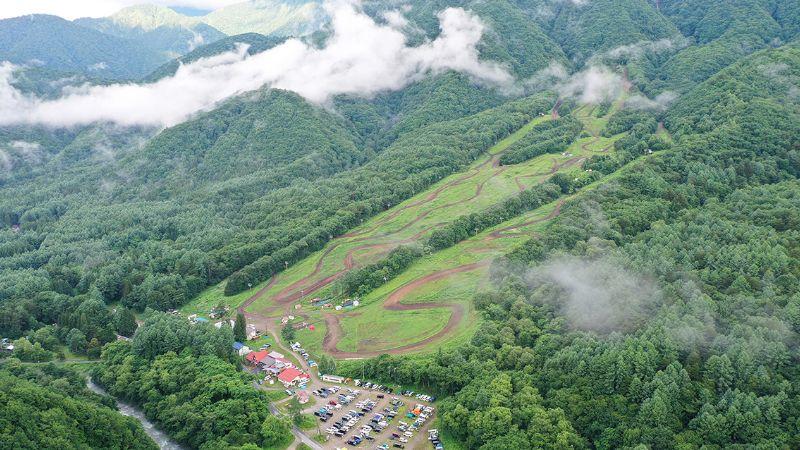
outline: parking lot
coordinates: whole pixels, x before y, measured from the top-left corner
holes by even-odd
[[[430,438],[429,429],[435,418],[435,409],[431,404],[415,397],[386,392],[386,390],[371,386],[331,386],[315,389],[312,393],[317,399],[314,415],[320,423],[320,428],[328,437],[328,441],[324,446],[331,449],[349,448],[380,449],[402,448],[415,449],[436,448]]]

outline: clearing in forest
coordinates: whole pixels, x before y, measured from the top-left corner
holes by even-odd
[[[599,133],[615,107],[602,118],[595,117],[595,107],[581,107],[572,114],[584,123],[584,133],[562,154],[545,154],[518,164],[501,166],[499,160],[504,151],[523,137],[535,126],[553,119],[553,114],[537,118],[493,147],[467,170],[450,176],[404,202],[389,209],[347,233],[334,239],[324,248],[264,283],[233,297],[222,297],[222,285],[210,288],[182,310],[191,313],[221,302],[244,309],[250,319],[277,328],[279,317],[291,314],[315,328],[298,330],[297,338],[313,356],[324,352],[339,358],[354,358],[374,356],[383,353],[400,353],[420,351],[469,338],[477,325],[478,318],[472,306],[472,298],[486,281],[489,262],[530,238],[545,222],[558,214],[563,199],[516,217],[447,249],[423,257],[403,273],[362,298],[357,308],[341,311],[312,307],[312,299],[335,297],[336,281],[351,269],[379,261],[392,249],[400,245],[420,242],[434,230],[467,213],[481,211],[548,179],[557,172],[580,173],[582,162],[593,155],[613,151],[613,144],[620,136],[609,138],[600,137]]]

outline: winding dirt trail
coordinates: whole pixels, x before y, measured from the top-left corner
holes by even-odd
[[[522,181],[522,179],[529,178],[534,178],[542,176],[553,175],[561,169],[567,167],[571,167],[585,160],[585,157],[576,157],[560,163],[559,163],[557,158],[553,158],[553,166],[549,171],[526,175],[520,175],[515,177],[514,180],[517,185],[519,191],[521,192],[528,188]]]
[[[422,230],[410,238],[360,245],[349,249],[343,260],[343,269],[327,277],[314,281],[315,277],[321,272],[327,257],[342,244],[387,237],[405,230],[424,219],[436,210],[449,208],[470,202],[480,196],[486,183],[505,172],[510,167],[500,166],[499,159],[503,152],[490,157],[459,178],[441,186],[423,198],[399,208],[376,222],[374,226],[362,231],[346,233],[340,238],[357,238],[347,241],[334,242],[321,254],[311,273],[281,290],[274,298],[275,305],[262,309],[261,314],[247,311],[250,306],[265,295],[277,283],[278,275],[273,276],[266,285],[242,303],[237,310],[245,315],[250,323],[259,323],[268,332],[274,334],[269,318],[264,314],[282,309],[286,312],[290,311],[291,304],[304,296],[312,294],[340,278],[355,267],[354,253],[365,250],[374,250],[378,253],[387,252],[399,245],[414,242],[425,233],[443,224],[435,224]],[[402,299],[423,285],[461,273],[475,270],[488,266],[489,260],[433,273],[407,284],[391,294],[384,303],[384,309],[395,311],[416,310],[448,307],[452,312],[449,320],[445,327],[434,335],[416,343],[382,351],[370,352],[343,352],[335,348],[343,335],[338,319],[349,314],[336,315],[328,313],[323,315],[328,331],[324,339],[323,346],[328,353],[339,358],[360,358],[385,353],[399,353],[420,349],[452,332],[464,318],[465,310],[462,304],[434,303],[402,304]],[[496,170],[485,180],[477,184],[475,192],[471,197],[435,207],[419,214],[413,219],[397,229],[375,236],[368,235],[409,209],[427,204],[437,199],[441,193],[448,189],[465,183],[479,175],[488,164]],[[488,240],[509,236],[503,232],[555,217],[560,210],[560,205],[546,218],[506,228],[491,234]],[[555,160],[550,172],[530,176],[539,176],[553,174],[563,167],[576,163],[577,158],[560,164]],[[558,111],[563,101],[558,99],[551,112],[551,118],[560,118]],[[514,178],[519,188],[524,190],[520,181]]]
[[[402,286],[391,293],[383,303],[383,308],[388,311],[405,311],[444,308],[451,309],[451,315],[446,325],[437,333],[415,343],[384,350],[348,352],[339,350],[337,346],[344,334],[339,320],[344,317],[354,317],[355,313],[339,314],[327,313],[323,315],[326,325],[327,332],[323,342],[323,349],[329,354],[337,358],[354,359],[378,356],[382,354],[400,354],[421,349],[441,339],[452,332],[462,321],[466,312],[464,305],[457,303],[422,303],[406,304],[401,302],[407,297],[420,288],[427,284],[463,273],[477,270],[487,267],[491,264],[490,259],[435,272],[414,280]],[[560,214],[564,201],[562,200],[556,206],[552,212],[545,217],[502,228],[491,233],[484,240],[489,241],[506,237],[525,235],[527,233],[508,233],[508,231],[551,220]]]
[[[373,351],[345,352],[336,347],[344,334],[339,319],[348,315],[325,314],[324,318],[326,323],[327,333],[323,341],[323,349],[332,356],[340,359],[373,357],[383,354],[398,354],[421,349],[451,333],[462,321],[466,313],[464,305],[457,303],[426,303],[404,304],[402,300],[424,285],[462,273],[478,270],[489,266],[490,261],[484,261],[477,263],[469,264],[433,273],[413,281],[396,290],[388,296],[383,305],[384,309],[391,311],[405,311],[444,308],[451,309],[451,314],[446,325],[435,334],[417,342],[410,344],[385,350]]]
[[[551,220],[559,215],[560,215],[564,200],[560,200],[557,204],[553,211],[545,217],[524,222],[520,224],[513,225],[496,230],[489,234],[485,240],[490,241],[496,239],[507,237],[513,237],[529,234],[524,232],[508,233],[509,231]]]
[[[343,262],[343,269],[325,278],[311,282],[320,272],[325,262],[325,258],[344,242],[335,242],[326,249],[320,257],[311,273],[281,290],[274,298],[276,304],[283,304],[290,303],[320,290],[343,276],[355,267],[353,253],[368,249],[377,249],[387,252],[399,245],[408,244],[416,241],[424,234],[429,232],[442,224],[435,224],[425,228],[409,238],[361,245],[354,247],[348,251]],[[392,236],[405,230],[422,220],[435,211],[460,205],[473,201],[480,196],[486,183],[506,171],[507,167],[501,167],[485,180],[477,184],[475,192],[471,197],[435,207],[421,213],[416,217],[399,228],[379,235],[369,236],[363,236],[347,242],[351,243]],[[474,173],[456,180],[441,187],[423,199],[417,202],[419,206],[433,201],[447,188],[462,184],[480,173],[477,167]],[[495,168],[500,155],[496,155],[483,163],[478,167],[482,167],[490,163]],[[262,289],[256,295],[260,297],[264,295],[267,289]],[[412,205],[407,205],[403,210],[407,209]],[[376,225],[373,230],[380,226]],[[251,305],[253,300],[249,299]]]

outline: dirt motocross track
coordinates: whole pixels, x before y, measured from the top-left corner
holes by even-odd
[[[452,207],[472,201],[480,195],[485,184],[509,168],[498,164],[502,152],[488,159],[465,175],[438,188],[424,198],[397,209],[366,230],[344,234],[341,238],[357,238],[346,242],[356,242],[381,237],[387,237],[404,230],[423,219],[435,210]],[[451,314],[446,325],[434,335],[415,343],[379,351],[345,352],[336,348],[344,334],[339,319],[349,314],[324,314],[327,332],[323,342],[323,349],[336,358],[362,358],[375,356],[386,353],[397,354],[421,349],[451,333],[462,321],[466,312],[464,305],[456,303],[429,303],[403,304],[402,300],[424,285],[462,273],[482,269],[489,266],[489,260],[432,273],[409,283],[392,292],[383,303],[383,308],[389,311],[404,311],[443,308],[450,308]],[[356,266],[353,256],[355,252],[370,249],[385,253],[399,245],[413,242],[441,224],[436,224],[421,231],[409,238],[357,246],[349,250],[343,261],[344,269],[317,281],[312,281],[322,269],[325,258],[344,242],[335,242],[321,254],[312,273],[284,288],[274,298],[276,306],[267,308],[263,312],[274,311],[283,308],[288,310],[290,304],[325,287],[341,277]],[[475,193],[469,198],[436,207],[421,213],[401,227],[378,236],[369,236],[376,229],[408,209],[432,202],[446,189],[463,184],[478,175],[481,169],[490,164],[497,170],[488,178],[477,185]],[[249,319],[269,326],[269,320],[264,315],[245,311],[254,302],[265,295],[276,283],[278,275],[274,275],[266,286],[249,298],[237,309]],[[511,230],[554,218],[560,213],[561,203],[547,217],[504,228],[488,235],[486,241],[520,234],[506,233]],[[580,158],[575,158],[559,164],[555,159],[552,169],[546,173],[533,175],[551,175],[563,167],[576,164]],[[558,107],[562,104],[559,99],[551,113],[553,118],[558,118]],[[515,180],[521,191],[524,187],[520,180]]]

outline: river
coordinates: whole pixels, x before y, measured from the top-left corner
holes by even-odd
[[[141,423],[145,431],[162,450],[184,450],[185,448],[171,438],[165,433],[157,428],[153,423],[149,421],[142,411],[131,405],[115,399],[118,409],[121,414],[135,418]],[[109,395],[102,387],[94,383],[91,378],[87,378],[87,387],[94,392],[103,395]]]

